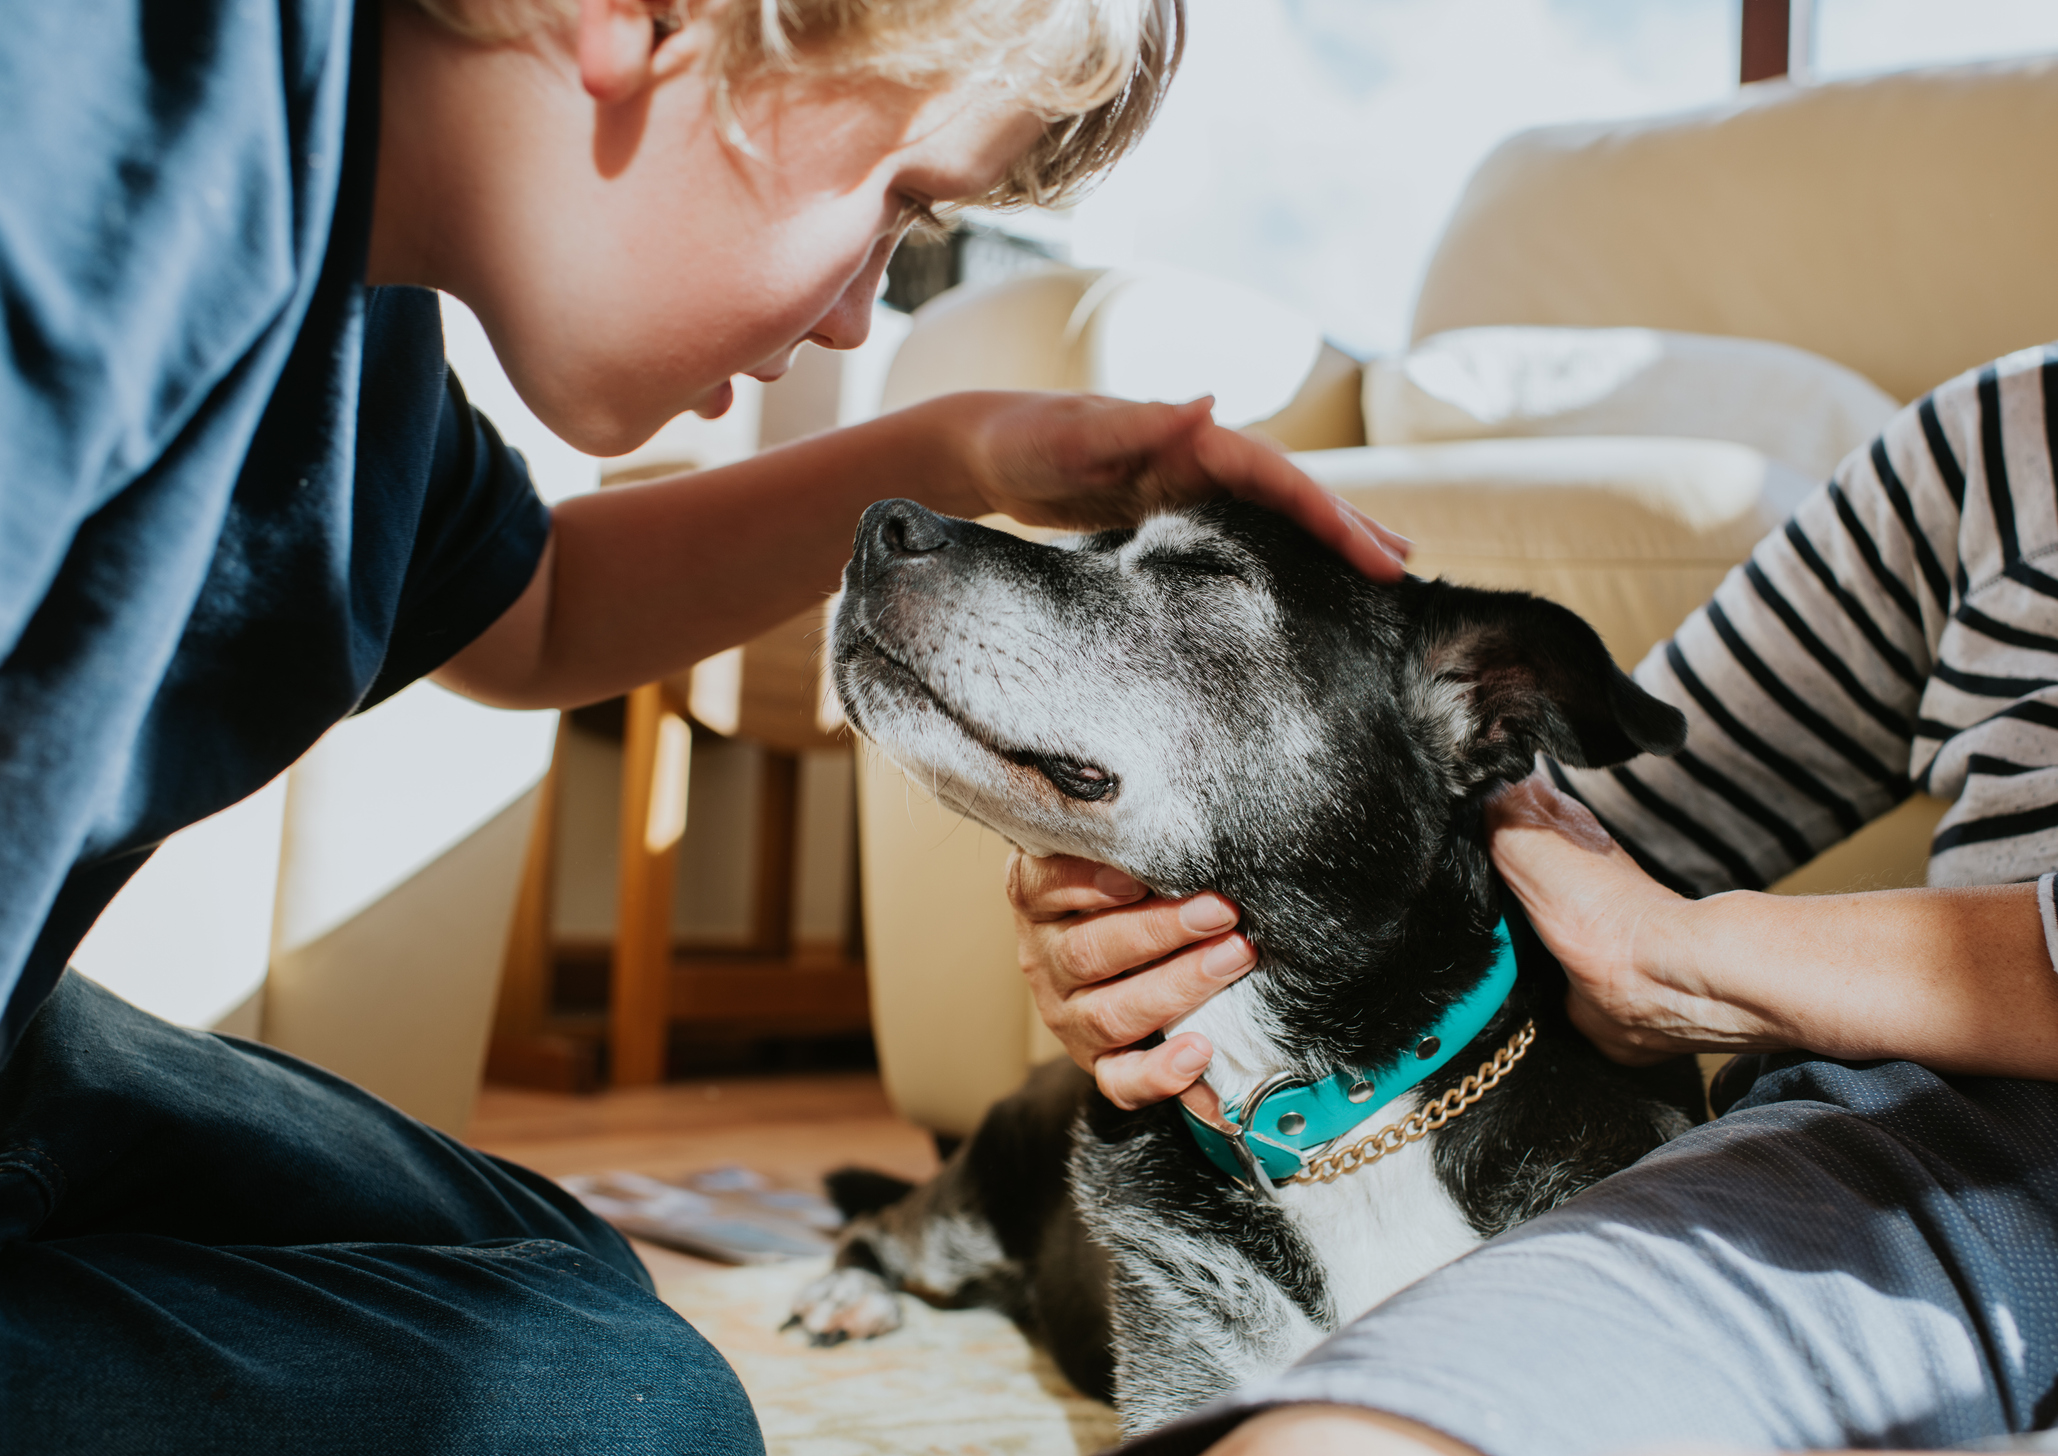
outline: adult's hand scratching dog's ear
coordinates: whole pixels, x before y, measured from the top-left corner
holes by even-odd
[[[1494,865],[1568,975],[1567,1009],[1575,1026],[1609,1058],[1628,1065],[1649,1064],[1682,1052],[1722,1047],[1711,1035],[1732,1029],[1710,988],[1679,984],[1667,946],[1679,933],[1677,923],[1693,903],[1656,882],[1630,857],[1583,804],[1558,790],[1541,771],[1498,792],[1485,803],[1484,818]]]
[[[1093,1073],[1104,1095],[1124,1109],[1144,1106],[1178,1094],[1203,1073],[1213,1052],[1204,1038],[1190,1032],[1149,1047],[1140,1043],[1189,1013],[1256,963],[1249,941],[1233,931],[1239,911],[1221,896],[1207,892],[1178,901],[1159,899],[1119,869],[1072,857],[1039,858],[1014,852],[1008,861],[1007,886],[1016,919],[1020,960],[1040,1016],[1079,1065]]]

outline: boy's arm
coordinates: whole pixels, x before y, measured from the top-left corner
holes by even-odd
[[[488,630],[433,675],[446,686],[494,705],[523,708],[565,706],[602,699],[673,672],[767,630],[835,589],[863,508],[876,500],[903,496],[960,517],[1000,511],[1026,523],[1097,528],[1127,524],[1158,509],[1230,493],[1279,509],[1376,579],[1398,579],[1405,543],[1319,488],[1280,454],[1210,422],[1206,400],[1185,405],[1135,404],[1084,396],[988,392],[947,396],[852,428],[824,433],[726,467],[575,498],[556,507],[552,539],[528,589]]]

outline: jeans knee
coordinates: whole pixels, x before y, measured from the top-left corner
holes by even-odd
[[[686,1320],[651,1294],[579,1250],[546,1241],[528,1241],[491,1251],[497,1262],[517,1261],[532,1271],[558,1275],[534,1286],[524,1314],[478,1351],[480,1362],[459,1376],[467,1394],[452,1403],[471,1410],[474,1428],[494,1451],[601,1450],[626,1453],[692,1451],[698,1456],[763,1456],[763,1440],[743,1387],[725,1358]]]

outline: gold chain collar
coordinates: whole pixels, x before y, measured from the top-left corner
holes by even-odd
[[[1276,1182],[1294,1184],[1323,1183],[1372,1164],[1437,1130],[1478,1102],[1485,1093],[1497,1085],[1529,1049],[1536,1032],[1534,1020],[1526,1022],[1493,1057],[1436,1100],[1397,1123],[1388,1124],[1347,1146],[1309,1159],[1299,1171]]]

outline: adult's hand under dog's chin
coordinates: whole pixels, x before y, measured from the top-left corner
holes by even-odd
[[[1103,1094],[1124,1109],[1145,1106],[1175,1096],[1202,1075],[1213,1052],[1204,1037],[1189,1032],[1153,1046],[1143,1044],[1155,1033],[1186,1015],[1256,963],[1249,941],[1233,931],[1239,911],[1225,898],[1208,892],[1180,900],[1158,899],[1120,869],[1073,857],[1036,858],[1016,850],[1007,863],[1007,889],[1017,924],[1019,960],[1040,1016],[1079,1066],[1093,1073]]]
[[[1697,1048],[1698,999],[1652,974],[1665,961],[1660,947],[1678,910],[1692,903],[1657,883],[1637,865],[1582,803],[1562,793],[1540,772],[1500,791],[1487,801],[1484,814],[1491,854],[1502,879],[1520,900],[1538,934],[1564,966],[1570,983],[1566,1007],[1575,1025],[1609,1058],[1630,1065],[1646,1064]]]

